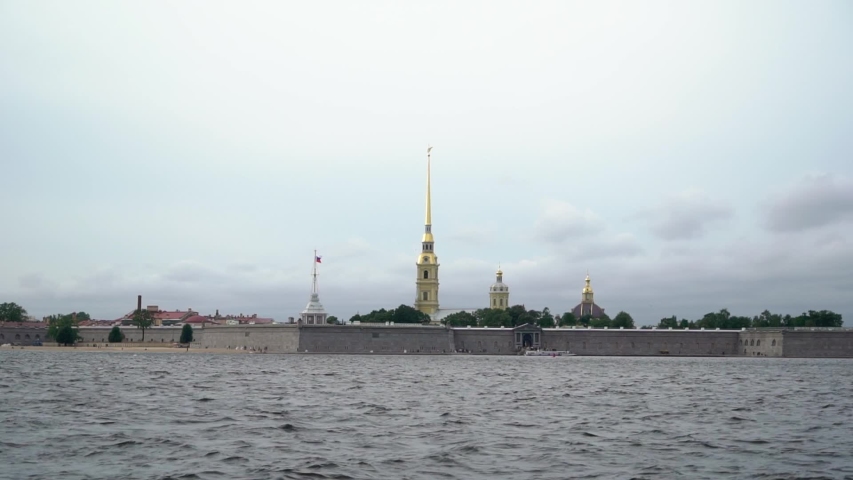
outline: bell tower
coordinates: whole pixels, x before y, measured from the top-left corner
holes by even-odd
[[[509,307],[509,289],[507,285],[503,283],[502,276],[503,278],[503,273],[499,265],[499,267],[496,273],[496,282],[491,285],[489,292],[489,307],[487,308],[504,310]]]
[[[594,294],[593,290],[591,286],[591,281],[588,272],[585,281],[585,285],[582,291],[581,308],[581,316],[586,315],[591,315],[593,312],[594,298]]]
[[[427,152],[428,161],[427,166],[426,212],[424,233],[422,239],[422,250],[416,262],[417,271],[416,282],[416,296],[414,308],[431,316],[439,309],[439,289],[438,270],[439,264],[434,251],[434,239],[431,229],[431,188],[430,179],[431,151],[432,147],[428,147]]]

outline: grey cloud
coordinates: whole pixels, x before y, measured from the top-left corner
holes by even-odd
[[[537,239],[554,244],[561,244],[569,240],[597,235],[604,231],[605,225],[601,218],[588,209],[582,210],[571,204],[559,201],[549,201],[534,225],[534,231]]]
[[[580,253],[584,258],[591,259],[597,259],[627,257],[634,257],[642,253],[643,249],[635,237],[630,234],[625,233],[588,242],[581,249]]]
[[[177,264],[171,267],[162,274],[162,279],[177,282],[193,283],[198,282],[215,277],[221,277],[223,274],[217,270],[208,267],[197,262],[185,261]]]
[[[801,231],[853,220],[853,181],[828,174],[816,176],[807,177],[787,191],[770,199],[765,203],[764,214],[764,225],[770,232],[783,233]]]
[[[650,229],[655,236],[667,241],[676,240],[696,239],[704,236],[708,224],[728,219],[734,215],[734,209],[723,201],[713,199],[703,192],[696,190],[691,190],[671,197],[658,206],[640,213],[639,218],[651,219]]]
[[[54,289],[59,285],[55,282],[50,280],[44,275],[40,273],[33,273],[31,274],[26,274],[19,277],[19,285],[22,289],[27,290],[49,291]]]
[[[448,241],[459,242],[469,245],[476,246],[483,246],[489,244],[491,241],[495,232],[492,228],[484,226],[480,226],[478,227],[468,227],[460,229],[450,233],[447,238]]]
[[[766,308],[776,312],[796,314],[804,310],[826,308],[842,313],[849,325],[853,319],[853,300],[846,293],[853,289],[853,242],[837,236],[823,248],[812,248],[817,238],[799,237],[788,242],[749,238],[700,250],[680,250],[678,255],[664,257],[640,256],[610,256],[582,261],[557,254],[502,263],[505,278],[511,289],[511,301],[539,309],[547,306],[559,314],[578,303],[586,269],[590,270],[597,301],[610,313],[627,310],[639,324],[651,324],[668,315],[691,318],[726,307],[736,314],[754,315]],[[309,298],[310,282],[309,275],[262,269],[254,274],[232,274],[225,279],[203,278],[196,282],[171,284],[145,272],[122,273],[118,280],[102,274],[79,280],[77,285],[64,283],[55,295],[33,290],[21,290],[15,299],[36,316],[83,309],[99,318],[115,318],[134,308],[137,294],[142,294],[144,303],[171,309],[191,307],[205,313],[220,312],[268,315],[281,321],[300,312]],[[414,302],[414,275],[411,258],[401,255],[392,259],[388,269],[367,268],[367,263],[338,268],[330,265],[321,278],[320,296],[329,313],[347,318],[357,312]],[[442,304],[446,307],[486,306],[488,285],[493,281],[494,265],[474,259],[449,261],[442,268]],[[624,235],[612,244],[632,245],[632,237]]]

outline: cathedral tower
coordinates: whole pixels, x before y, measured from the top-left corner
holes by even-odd
[[[434,251],[434,239],[431,230],[431,218],[430,175],[431,151],[432,147],[428,147],[427,154],[428,158],[427,173],[426,204],[426,213],[424,233],[422,239],[422,250],[416,263],[417,267],[415,308],[420,311],[432,316],[439,308],[439,289],[438,270],[439,264]]]
[[[589,274],[587,274],[585,281],[585,285],[582,291],[582,295],[581,302],[573,308],[572,313],[579,319],[587,315],[593,318],[599,318],[605,315],[604,309],[594,302],[594,295]]]
[[[499,309],[503,310],[509,307],[509,290],[507,285],[503,283],[502,276],[503,278],[503,273],[499,266],[499,268],[496,273],[496,282],[491,285],[489,292],[489,308],[494,309]]]

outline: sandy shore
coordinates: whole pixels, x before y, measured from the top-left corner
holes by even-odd
[[[0,347],[0,351],[13,350],[74,352],[110,352],[143,353],[162,353],[185,354],[199,354],[203,353],[216,354],[248,354],[252,352],[245,350],[202,348],[195,348],[191,347],[188,351],[186,348],[164,347],[131,347],[127,346],[93,347],[80,346],[70,347],[46,346],[17,346],[13,347]]]

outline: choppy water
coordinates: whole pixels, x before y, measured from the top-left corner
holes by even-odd
[[[0,351],[0,478],[30,478],[391,479],[736,478],[853,478],[853,360],[736,359],[424,356],[306,356],[36,352]]]

